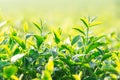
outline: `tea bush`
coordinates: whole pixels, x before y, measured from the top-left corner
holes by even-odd
[[[96,36],[90,34],[90,28],[100,24],[100,22],[95,22],[95,18],[82,18],[80,19],[84,25],[83,27],[76,27],[72,28],[79,33],[76,35],[69,36],[68,35],[66,43],[65,41],[66,40],[62,38],[62,29],[60,28],[55,31],[51,32],[44,32],[44,24],[41,22],[40,26],[39,24],[34,22],[34,26],[41,33],[37,34],[28,32],[28,26],[26,22],[23,27],[24,31],[22,38],[15,28],[11,27],[10,28],[10,33],[2,33],[1,31],[0,42],[0,80],[115,80],[120,79],[120,55],[119,51],[115,50],[116,49],[120,47],[116,46],[118,47],[111,47],[112,41],[119,41],[119,37],[112,38],[115,34],[112,33],[110,38],[108,35]]]

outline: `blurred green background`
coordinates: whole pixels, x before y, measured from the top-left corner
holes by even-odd
[[[0,22],[1,22],[6,20],[15,26],[19,28],[21,27],[23,22],[28,22],[31,30],[33,29],[32,26],[32,22],[36,22],[40,20],[41,19],[45,22],[46,26],[50,28],[48,29],[52,29],[58,27],[62,27],[65,33],[66,31],[67,29],[70,33],[72,27],[78,27],[81,25],[80,18],[81,17],[86,17],[91,16],[91,17],[95,16],[98,17],[98,21],[104,22],[99,26],[94,28],[93,28],[95,33],[99,34],[102,30],[102,33],[119,32],[120,28],[120,0],[0,0]]]

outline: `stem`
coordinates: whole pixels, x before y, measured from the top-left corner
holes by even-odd
[[[84,51],[86,54],[86,46],[88,45],[89,35],[89,25],[86,30],[86,38],[84,46]]]
[[[90,17],[88,17],[88,26],[86,32],[86,46],[88,43],[89,36],[89,32],[90,22]]]
[[[89,32],[89,28],[87,28],[86,33],[86,46],[88,44],[88,40]]]

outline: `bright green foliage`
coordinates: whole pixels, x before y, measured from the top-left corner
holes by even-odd
[[[9,79],[10,77],[11,79],[12,75],[15,75],[17,71],[17,67],[15,66],[7,66],[3,68],[3,73],[4,77]]]
[[[54,37],[56,44],[60,43],[60,34],[58,32],[54,32]]]
[[[14,39],[24,50],[26,47],[26,46],[23,40],[18,37],[14,36],[12,36],[13,41]]]
[[[53,57],[50,57],[48,62],[45,66],[45,69],[42,73],[42,80],[52,80],[51,74],[53,73],[54,67]]]
[[[23,24],[23,29],[26,34],[28,31],[28,24],[26,23]]]
[[[52,80],[50,73],[46,70],[44,71],[43,71],[42,75],[42,79],[40,80]]]
[[[35,39],[36,39],[37,47],[39,48],[42,43],[43,43],[44,39],[42,36],[38,35],[34,35]]]
[[[1,34],[0,39],[0,80],[8,80],[12,79],[19,80],[17,79],[24,80],[75,80],[107,80],[105,79],[112,80],[118,80],[120,76],[120,52],[118,51],[120,46],[119,42],[120,40],[118,36],[113,33],[109,35],[96,36],[89,33],[92,31],[90,31],[92,27],[97,25],[101,23],[94,20],[97,18],[89,18],[89,16],[87,20],[87,18],[80,18],[81,22],[85,25],[82,27],[78,27],[72,28],[75,30],[73,31],[78,31],[79,33],[74,35],[74,34],[69,36],[65,38],[63,38],[62,34],[64,35],[62,32],[61,28],[58,29],[51,33],[47,31],[47,32],[44,31],[45,27],[42,22],[38,23],[33,23],[40,33],[40,34],[33,33],[28,31],[28,26],[26,23],[22,25],[24,29],[22,29],[24,34],[19,33],[15,28],[11,27],[10,28],[10,33],[0,33]],[[118,44],[116,44],[112,45],[114,41]],[[3,22],[5,26],[6,23]],[[3,27],[2,23],[1,24]]]
[[[80,36],[78,35],[76,36],[75,36],[71,42],[71,45],[74,45],[79,39],[80,41]]]
[[[80,72],[79,75],[76,74],[72,76],[76,79],[74,80],[81,80],[82,76],[82,72]]]
[[[53,73],[54,67],[53,57],[50,57],[48,62],[45,67],[45,71],[46,69],[51,75]]]
[[[72,28],[75,30],[83,34],[84,35],[85,35],[84,31],[80,30],[82,29],[76,28]]]

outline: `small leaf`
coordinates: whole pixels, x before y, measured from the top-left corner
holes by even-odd
[[[74,74],[73,76],[75,80],[81,80],[79,76],[80,75]]]
[[[19,80],[19,78],[17,76],[13,75],[12,74],[11,79],[15,80]]]
[[[0,58],[4,59],[8,57],[8,54],[0,54]]]
[[[103,46],[106,44],[104,43],[97,42],[95,43],[90,44],[86,50],[85,54],[86,52],[86,54],[90,52],[92,50],[98,47]]]
[[[83,45],[84,44],[80,41],[78,41],[77,45],[79,46],[77,47],[82,47]]]
[[[94,40],[94,42],[95,42],[105,37],[105,35],[102,36],[98,37],[97,36]]]
[[[59,27],[58,31],[61,36],[62,33],[62,29]]]
[[[41,32],[42,32],[42,30],[40,26],[36,23],[33,23],[37,29]]]
[[[61,62],[62,61],[70,67],[74,65],[75,65],[75,61],[74,63],[73,60],[63,57],[60,57]]]
[[[23,27],[25,33],[28,32],[28,25],[29,24],[25,23],[24,22]]]
[[[78,35],[74,37],[71,43],[71,45],[74,45],[80,38],[80,36]]]
[[[82,79],[82,72],[81,70],[79,74],[80,80]]]
[[[75,80],[81,80],[82,78],[82,70],[79,74],[78,76],[77,74],[73,75],[73,76]]]
[[[80,18],[80,19],[87,28],[89,28],[89,26],[87,22],[84,18]]]
[[[85,45],[85,37],[83,36],[81,36],[83,44],[84,43]]]
[[[30,49],[29,52],[29,56],[34,60],[38,59],[39,54],[38,51],[34,50],[35,49]]]
[[[101,60],[102,61],[103,61],[112,56],[112,54],[108,53],[106,54],[104,54]]]
[[[15,36],[12,36],[12,40],[13,38],[24,50],[26,47],[26,46],[23,40],[22,41],[19,37]]]
[[[83,67],[90,68],[90,64],[87,63],[83,63],[82,65]]]
[[[93,22],[95,23],[91,23],[90,26],[91,27],[96,26],[100,24],[102,24],[102,22]]]
[[[35,39],[36,39],[37,47],[39,48],[44,41],[44,38],[42,36],[38,35],[34,35]]]
[[[0,62],[0,68],[1,68],[10,64],[9,62],[1,61]]]
[[[0,45],[1,50],[2,48],[6,50],[4,51],[8,51],[7,52],[10,56],[12,52],[11,51],[8,45]]]
[[[83,31],[78,28],[72,28],[77,31],[78,31],[84,35],[85,35],[84,31]]]
[[[90,60],[95,58],[99,56],[100,55],[102,55],[98,52],[94,52],[94,54],[93,52],[90,58]]]
[[[15,44],[12,49],[12,54],[14,55],[19,53],[20,51],[19,46],[18,48],[18,44]]]
[[[102,70],[106,72],[110,72],[116,74],[118,74],[118,71],[115,69],[116,68],[110,65],[106,65],[102,67]]]
[[[14,75],[15,75],[17,71],[17,67],[15,66],[7,66],[3,68],[3,74],[5,78],[10,78]]]
[[[54,32],[54,39],[56,43],[56,44],[60,43],[60,34],[56,32]]]
[[[61,45],[60,51],[64,49],[65,49],[72,53],[74,52],[71,46],[67,45],[63,45],[65,44]]]
[[[12,27],[10,27],[10,35],[12,36],[16,36],[17,35],[17,31]]]
[[[0,37],[0,44],[4,41],[5,37]]]
[[[98,52],[103,55],[104,54],[103,50],[102,50],[98,48],[97,47]]]

